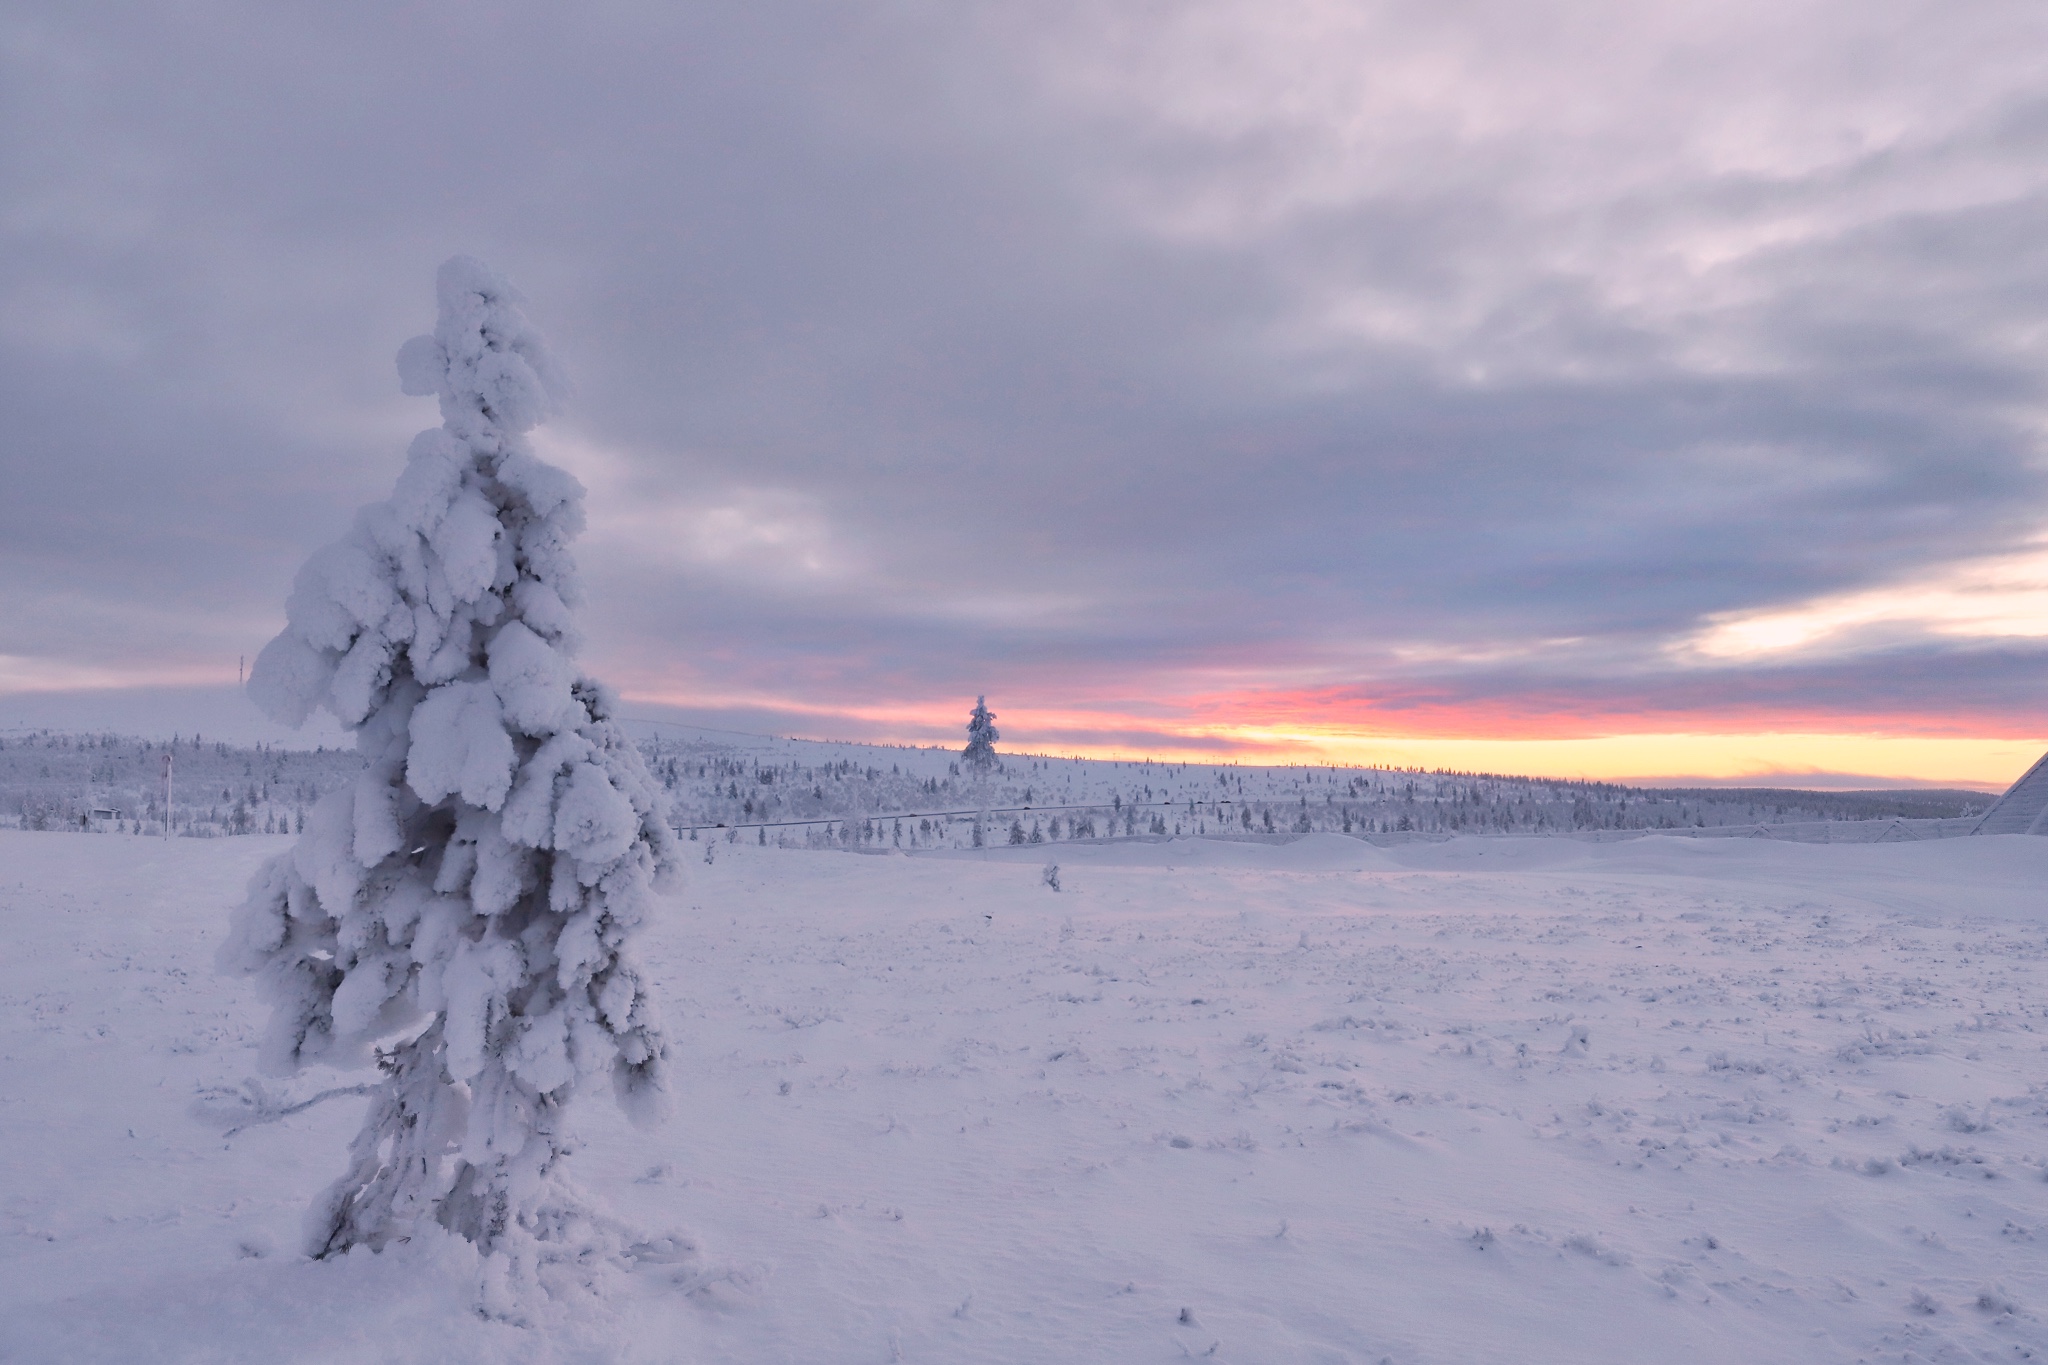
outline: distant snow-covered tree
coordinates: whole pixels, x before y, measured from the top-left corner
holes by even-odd
[[[456,257],[439,270],[437,329],[403,346],[397,361],[405,393],[438,395],[444,425],[417,436],[392,497],[362,510],[346,537],[314,555],[297,577],[284,631],[258,655],[248,690],[266,713],[295,726],[323,706],[356,735],[365,771],[315,806],[295,847],[260,870],[222,951],[223,966],[257,977],[273,1009],[261,1056],[269,1073],[377,1062],[385,1076],[350,1152],[350,1167],[308,1214],[306,1250],[319,1258],[384,1243],[436,1222],[484,1254],[484,1309],[517,1318],[530,1290],[583,1280],[594,1264],[631,1258],[637,1251],[561,1177],[563,1109],[584,1079],[607,1072],[628,1115],[650,1120],[665,1107],[664,1038],[629,944],[678,858],[661,791],[614,720],[610,693],[574,667],[576,579],[567,546],[583,525],[581,485],[534,455],[524,434],[550,414],[565,385],[507,281],[474,260]]]
[[[1001,737],[994,724],[995,714],[989,711],[983,697],[978,697],[967,727],[968,742],[963,752],[963,760],[978,773],[985,773],[996,766],[998,760],[993,745]]]

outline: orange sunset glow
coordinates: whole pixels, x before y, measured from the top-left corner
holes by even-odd
[[[1108,759],[1394,767],[1570,777],[1636,783],[1701,781],[1793,785],[1820,777],[1862,777],[1873,783],[1931,784],[2001,791],[2048,747],[2048,730],[2032,734],[1985,719],[1960,724],[1946,718],[1875,716],[1855,731],[1828,727],[1840,717],[1767,714],[1727,717],[1715,728],[1681,726],[1673,716],[1515,714],[1508,708],[1427,708],[1376,714],[1370,706],[1333,707],[1321,691],[1187,698],[1178,704],[1125,710],[1106,704],[1035,705],[991,696],[1011,751]],[[822,706],[763,696],[691,698],[627,691],[628,708],[657,716],[670,707],[786,716],[780,731],[800,737],[951,747],[957,744],[951,709],[966,711],[954,698],[929,698],[915,705]]]

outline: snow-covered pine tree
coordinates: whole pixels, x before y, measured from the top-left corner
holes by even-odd
[[[993,746],[1000,736],[994,724],[995,714],[986,709],[985,696],[980,696],[971,714],[967,729],[968,743],[963,752],[963,758],[968,766],[983,775],[996,766],[998,760]]]
[[[573,666],[576,581],[567,545],[582,527],[581,485],[532,453],[524,433],[548,416],[566,386],[508,282],[476,261],[458,257],[440,267],[436,332],[407,342],[397,358],[404,392],[438,395],[444,425],[417,436],[393,496],[360,512],[350,533],[307,562],[287,603],[288,627],[259,654],[248,691],[267,714],[295,726],[321,706],[356,733],[366,770],[316,805],[296,846],[261,869],[221,951],[223,966],[257,977],[273,1008],[261,1060],[271,1074],[376,1060],[384,1073],[343,1176],[308,1213],[306,1250],[317,1257],[383,1244],[436,1221],[484,1254],[483,1308],[517,1318],[530,1291],[580,1281],[593,1264],[631,1258],[636,1250],[562,1178],[562,1111],[582,1079],[607,1071],[629,1116],[649,1121],[666,1105],[665,1042],[628,944],[678,860],[662,792],[613,718],[612,697]]]

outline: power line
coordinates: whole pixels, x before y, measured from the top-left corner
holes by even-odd
[[[878,741],[846,739],[815,739],[739,731],[730,729],[641,717],[622,717],[620,721],[626,724],[641,724],[683,729],[764,740],[774,744],[786,744],[841,745],[851,747],[897,750],[911,752],[957,752],[942,744],[925,745],[895,744]]]
[[[783,737],[752,732],[746,732],[716,727],[638,717],[620,717],[621,723],[642,724],[680,728],[774,741],[781,740]]]
[[[841,824],[857,821],[886,821],[900,819],[977,816],[1075,810],[1100,810],[1111,811],[1137,809],[1219,807],[1238,803],[1226,799],[1219,801],[1183,801],[1125,802],[1120,809],[1105,803],[1079,803],[1056,805],[1026,805],[1004,808],[972,808],[959,810],[887,812],[870,815],[822,817],[807,820],[724,822],[678,826],[679,831],[688,832],[711,829],[773,828]]]

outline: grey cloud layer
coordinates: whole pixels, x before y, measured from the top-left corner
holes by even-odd
[[[4,24],[0,390],[11,418],[0,504],[1,656],[137,671],[251,652],[274,627],[292,567],[387,484],[426,407],[398,398],[389,356],[429,316],[431,267],[453,249],[476,251],[515,277],[581,384],[562,448],[584,452],[606,538],[589,541],[596,663],[639,684],[858,700],[1000,688],[1005,677],[1135,695],[1215,667],[1332,683],[1401,679],[1493,696],[1500,651],[1539,653],[1545,679],[1659,677],[1665,646],[1708,614],[1797,599],[2024,542],[2043,522],[2038,431],[2048,169],[2042,21],[2030,6],[1469,6],[680,7],[676,6],[93,9],[18,6]],[[2022,704],[2029,685],[2002,655],[1932,648],[1934,662]],[[1798,704],[1862,706],[1869,680],[1830,664]]]

